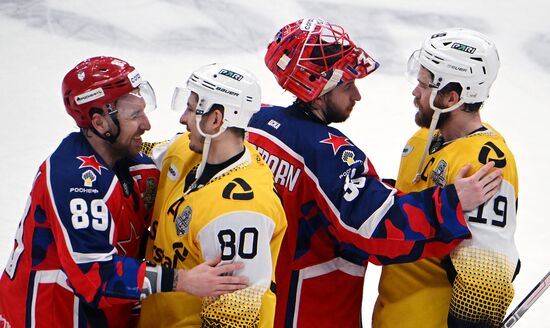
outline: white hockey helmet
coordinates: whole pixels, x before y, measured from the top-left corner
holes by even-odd
[[[425,40],[421,48],[413,53],[409,59],[407,73],[410,79],[416,81],[420,67],[424,67],[433,74],[433,80],[430,85],[432,89],[429,102],[430,106],[434,111],[432,118],[424,151],[417,170],[413,183],[417,183],[420,179],[422,169],[431,143],[432,137],[438,122],[441,113],[447,113],[461,107],[464,103],[471,104],[484,102],[489,96],[490,89],[496,78],[500,64],[498,53],[494,43],[481,33],[472,30],[461,28],[451,28],[432,35]],[[459,101],[448,108],[438,108],[435,104],[436,94],[447,85],[453,82],[458,83],[462,88]]]
[[[409,60],[408,73],[415,81],[420,64],[434,75],[432,87],[440,90],[451,82],[459,83],[462,87],[461,97],[464,103],[476,103],[485,101],[489,96],[490,88],[496,78],[500,64],[498,53],[494,43],[483,34],[475,31],[463,28],[450,28],[434,34],[427,38],[420,49],[414,52]]]
[[[172,102],[172,108],[176,110],[181,110],[180,106],[186,104],[187,99],[181,99],[187,91],[195,92],[199,98],[196,111],[197,116],[201,116],[209,112],[214,104],[218,104],[224,107],[224,122],[225,128],[230,127],[235,127],[245,129],[253,114],[260,110],[261,90],[256,77],[249,71],[235,65],[227,64],[211,64],[202,67],[193,72],[188,80],[186,89],[182,88],[176,88]]]
[[[258,112],[260,108],[261,90],[256,77],[250,72],[237,66],[229,64],[211,64],[202,67],[193,72],[187,81],[186,88],[176,88],[172,101],[172,109],[177,110],[185,109],[190,90],[198,95],[196,114],[196,126],[199,133],[205,138],[204,143],[201,162],[196,172],[196,182],[202,174],[208,158],[211,140],[218,137],[229,127],[245,129],[254,113]],[[219,130],[213,134],[207,134],[201,128],[200,123],[203,115],[209,112],[214,105],[221,105],[224,109],[224,120]]]

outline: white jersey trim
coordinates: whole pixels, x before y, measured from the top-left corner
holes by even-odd
[[[74,291],[67,283],[68,276],[62,271],[60,270],[44,270],[40,271],[36,271],[35,278],[33,283],[32,292],[31,308],[31,312],[30,316],[31,320],[30,327],[36,327],[36,297],[38,294],[38,289],[40,284],[56,284],[74,294]],[[75,315],[73,318],[73,326],[76,327],[78,326],[78,316],[77,318],[78,310],[78,299],[75,295],[75,309],[76,307]]]
[[[83,253],[75,252],[73,249],[68,232],[65,227],[60,217],[54,197],[50,177],[51,168],[50,157],[46,160],[46,179],[48,191],[53,210],[54,210],[56,218],[61,228],[64,237],[64,241],[67,248],[76,264],[91,262],[92,261],[107,261],[111,260],[113,255],[117,253],[116,248],[113,247],[111,251],[107,253]],[[113,190],[118,180],[115,177],[112,182],[108,191],[103,199],[106,202]],[[112,246],[114,235],[114,226],[111,213],[109,211],[110,219],[110,242]]]
[[[300,298],[302,294],[302,287],[304,280],[325,275],[335,271],[341,271],[352,276],[360,277],[364,277],[366,271],[366,267],[355,264],[340,257],[338,257],[329,261],[305,268],[299,271],[296,293],[296,301],[294,311],[293,327],[297,328],[299,313]]]
[[[134,165],[129,167],[129,171],[132,172],[142,170],[153,169],[157,170],[157,166],[154,164],[137,164],[139,165]]]

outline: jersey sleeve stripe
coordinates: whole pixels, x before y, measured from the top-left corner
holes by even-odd
[[[381,206],[368,218],[364,222],[359,229],[359,233],[363,236],[370,238],[391,207],[394,205],[394,200],[395,200],[394,196],[397,192],[397,190],[388,188],[391,192]]]
[[[128,168],[130,172],[139,171],[151,169],[157,169],[157,166],[154,164],[137,164],[139,165],[134,165]]]
[[[60,217],[55,200],[51,184],[50,173],[50,157],[46,161],[46,177],[48,192],[53,210],[55,213],[55,219],[57,220],[63,234],[64,243],[71,257],[76,264],[86,263],[92,261],[107,261],[111,260],[113,255],[116,254],[116,249],[113,247],[111,251],[107,253],[89,253],[85,254],[74,251],[71,243],[69,234]],[[114,225],[110,217],[110,240],[112,244],[114,236]],[[117,179],[113,179],[113,182],[110,187],[107,195],[111,194],[116,184]],[[110,197],[105,196],[105,201]]]
[[[318,191],[331,213],[338,222],[340,226],[349,232],[360,235],[361,237],[370,238],[374,232],[379,223],[383,218],[388,209],[393,205],[393,197],[396,192],[394,189],[388,196],[381,207],[371,215],[359,229],[353,227],[346,224],[341,218],[339,210],[336,207],[331,201],[322,188],[319,180],[315,174],[308,168],[303,157],[290,148],[280,140],[262,130],[254,128],[248,128],[249,133],[257,134],[275,144],[294,158],[303,166],[303,170]]]

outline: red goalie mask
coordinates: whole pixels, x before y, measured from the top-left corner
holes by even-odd
[[[282,28],[275,36],[274,40],[269,44],[265,59],[266,66],[275,76],[280,86],[289,91],[303,101],[308,102],[330,91],[342,82],[365,77],[378,68],[379,64],[362,49],[356,46],[341,26],[335,25],[320,19],[301,19]]]

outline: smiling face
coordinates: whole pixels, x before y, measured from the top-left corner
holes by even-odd
[[[146,104],[143,98],[136,89],[130,93],[118,98],[116,102],[116,108],[117,112],[116,117],[118,119],[120,132],[113,146],[114,150],[123,156],[135,156],[139,154],[142,141],[141,137],[145,131],[149,130],[151,126],[145,111]]]

